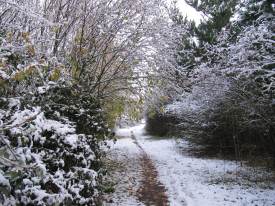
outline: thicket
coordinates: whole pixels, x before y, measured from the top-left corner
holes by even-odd
[[[178,123],[177,117],[173,116],[169,116],[163,113],[160,113],[156,111],[147,112],[146,121],[146,128],[145,126],[146,131],[148,134],[157,136],[162,137],[169,136],[178,135],[177,132],[179,132],[176,126]]]
[[[23,40],[16,40],[6,31],[2,29],[0,58],[1,62],[1,87],[0,110],[1,126],[0,133],[1,137],[0,150],[0,204],[5,205],[53,205],[57,204],[70,205],[80,205],[87,204],[92,205],[96,203],[100,191],[97,187],[99,186],[101,173],[101,157],[102,153],[99,146],[109,135],[102,111],[97,100],[90,95],[81,92],[70,83],[65,81],[66,77],[62,73],[63,64],[58,63],[54,58],[52,62],[38,55],[34,46],[26,46],[25,38],[30,38],[24,32],[17,35]]]
[[[178,53],[176,57],[178,66],[176,71],[170,73],[171,82],[177,89],[177,94],[172,97],[172,103],[166,104],[164,115],[174,117],[176,116],[179,122],[176,126],[180,131],[179,135],[187,138],[191,141],[204,147],[208,151],[215,153],[228,154],[233,155],[237,158],[259,156],[263,160],[266,156],[275,159],[275,112],[274,99],[275,83],[274,50],[275,46],[274,21],[274,2],[267,0],[256,1],[250,0],[243,1],[224,1],[220,2],[210,1],[187,1],[199,11],[203,11],[208,17],[198,26],[181,17],[175,9],[174,23],[182,25],[187,30],[182,36],[182,43],[178,45]],[[164,87],[163,92],[170,95],[170,90]],[[162,123],[157,126],[162,127]]]
[[[161,137],[170,136],[176,135],[178,131],[176,126],[178,122],[178,119],[176,115],[170,115],[168,116],[165,111],[165,107],[173,102],[173,98],[175,94],[174,89],[167,87],[169,83],[166,79],[162,78],[160,82],[155,82],[155,84],[151,91],[147,93],[148,97],[146,98],[148,98],[146,102],[144,111],[146,122],[145,128],[146,132],[150,135],[153,135]],[[168,94],[168,90],[172,91]]]

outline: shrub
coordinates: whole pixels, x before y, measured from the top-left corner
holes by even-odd
[[[1,143],[0,188],[1,192],[0,201],[2,205],[53,205],[57,204],[70,205],[94,205],[99,192],[97,188],[100,175],[99,171],[101,167],[100,159],[101,153],[99,149],[99,142],[105,140],[108,135],[108,131],[106,126],[102,117],[102,112],[97,102],[92,98],[79,95],[71,88],[65,88],[55,87],[43,93],[36,93],[35,97],[30,98],[1,98],[0,118],[4,122],[13,122],[10,128],[3,129],[1,136],[3,141]]]

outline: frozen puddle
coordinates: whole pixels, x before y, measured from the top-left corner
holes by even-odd
[[[180,153],[176,141],[172,139],[158,140],[154,139],[149,136],[144,135],[144,124],[130,128],[117,130],[117,135],[121,137],[116,144],[112,146],[111,152],[114,157],[123,152],[129,158],[129,162],[126,166],[129,173],[127,175],[136,177],[135,192],[137,192],[140,185],[142,173],[140,163],[137,158],[140,154],[140,151],[131,138],[131,130],[139,144],[143,149],[152,161],[157,171],[159,180],[165,186],[170,206],[181,206],[185,205],[190,206],[248,206],[275,206],[275,184],[268,181],[264,182],[264,178],[272,179],[272,174],[260,170],[247,167],[241,167],[234,162],[221,160],[207,159],[202,159],[189,156],[188,154]],[[109,205],[120,205],[124,206],[131,205],[144,205],[133,195],[125,195],[122,197],[115,192],[113,195],[114,203]],[[118,187],[126,187],[122,184],[118,184]],[[186,145],[181,143],[181,146],[189,147]],[[126,176],[127,170],[126,173],[121,175]]]

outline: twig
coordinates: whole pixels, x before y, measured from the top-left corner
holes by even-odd
[[[23,125],[34,120],[41,112],[41,111],[39,112],[35,115],[27,119],[23,122],[13,125],[3,128],[0,128],[0,132],[1,132],[11,129],[15,127],[18,127]],[[13,150],[3,137],[1,134],[0,137],[4,145],[6,145],[14,157],[16,161],[17,160],[18,162],[18,157],[17,159],[15,152]]]
[[[26,123],[33,121],[42,111],[39,112],[35,115],[27,119],[23,122],[17,124],[2,128],[0,128],[0,132],[1,132],[12,129],[13,128],[21,126],[25,124]]]
[[[33,168],[37,168],[38,166],[37,164],[31,165],[27,166],[29,165],[23,166],[25,165],[20,165],[15,162],[4,157],[0,156],[0,163],[7,166],[13,166],[25,169]]]

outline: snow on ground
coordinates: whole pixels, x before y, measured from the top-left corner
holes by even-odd
[[[141,167],[139,161],[139,159],[141,152],[140,150],[130,137],[130,133],[123,134],[123,129],[116,135],[124,138],[118,138],[117,143],[109,142],[108,145],[112,148],[107,151],[107,160],[109,165],[111,166],[110,171],[110,175],[109,180],[115,184],[115,192],[104,196],[105,201],[104,206],[143,206],[143,204],[137,200],[136,193],[140,185],[141,175]]]
[[[171,206],[182,206],[185,202],[189,206],[234,206],[247,206],[245,205],[270,206],[275,205],[275,184],[269,184],[261,179],[264,177],[272,178],[272,174],[263,171],[263,170],[250,168],[245,166],[241,167],[232,161],[228,161],[211,159],[205,159],[197,158],[181,152],[178,147],[178,142],[172,139],[162,139],[160,140],[144,135],[144,125],[142,124],[131,128],[118,130],[117,133],[120,136],[129,137],[132,130],[139,143],[154,162],[159,174],[160,181],[165,185]],[[138,151],[129,138],[118,140],[116,147],[128,154],[131,155]],[[187,143],[181,143],[181,146],[189,147]]]

